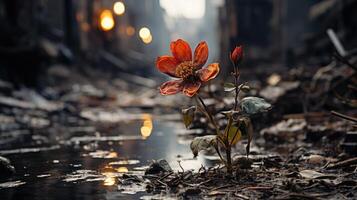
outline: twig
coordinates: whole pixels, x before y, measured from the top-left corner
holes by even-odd
[[[181,168],[183,174],[185,171],[181,165],[181,161],[180,160],[176,161],[178,162],[180,168]]]
[[[173,174],[173,172],[171,172],[169,173],[164,176],[158,179],[161,180],[162,180],[169,176]]]
[[[248,187],[242,189],[244,190],[269,190],[273,188],[274,187],[268,186],[251,186],[253,187]]]
[[[226,185],[218,187],[211,189],[211,191],[217,190],[230,187],[235,185],[229,184],[227,185]]]
[[[339,113],[335,111],[331,111],[331,115],[332,114],[338,117],[351,121],[357,123],[357,119],[353,117],[352,117]]]
[[[355,158],[351,158],[343,161],[338,162],[334,164],[332,164],[326,167],[326,169],[333,169],[345,167],[352,165],[357,164],[357,157],[353,157]]]
[[[165,183],[157,179],[156,181],[161,184],[165,186],[166,187],[167,187],[169,186]]]
[[[235,193],[234,194],[235,196],[242,199],[247,200],[249,200],[249,197],[241,194]]]
[[[356,71],[357,71],[357,67],[354,65],[348,60],[342,56],[338,54],[334,54],[333,56],[339,61],[345,64],[350,67]]]

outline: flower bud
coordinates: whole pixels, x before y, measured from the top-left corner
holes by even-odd
[[[241,46],[236,46],[234,50],[233,51],[232,53],[231,51],[230,57],[231,61],[235,64],[237,64],[242,60],[243,56],[243,47]]]

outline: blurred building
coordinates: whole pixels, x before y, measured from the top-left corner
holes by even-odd
[[[326,34],[327,28],[333,28],[345,43],[351,48],[356,45],[356,38],[351,36],[356,34],[356,12],[354,12],[357,4],[356,0],[341,1],[335,0],[325,0],[309,1],[293,0],[289,1],[281,0],[225,0],[226,6],[221,8],[220,12],[221,36],[221,48],[223,53],[231,49],[237,44],[243,44],[246,48],[248,65],[254,66],[266,63],[271,63],[275,66],[287,66],[291,67],[300,63],[318,64],[325,63],[333,51],[333,46]],[[225,55],[220,55],[222,59],[226,58]],[[224,62],[228,63],[227,58]]]

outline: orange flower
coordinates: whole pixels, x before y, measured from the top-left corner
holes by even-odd
[[[230,54],[230,58],[233,63],[236,64],[237,64],[242,60],[243,56],[243,47],[241,46],[236,46],[232,53]]]
[[[194,96],[197,92],[202,84],[216,77],[219,72],[219,63],[213,63],[205,67],[202,66],[207,62],[208,54],[208,48],[207,43],[203,41],[198,44],[194,52],[193,60],[192,57],[192,51],[190,46],[185,40],[179,39],[170,43],[170,48],[173,56],[169,56],[165,55],[157,58],[156,63],[158,70],[172,77],[178,78],[179,79],[167,81],[160,86],[160,93],[163,95],[171,95],[183,91],[184,94],[190,97]]]

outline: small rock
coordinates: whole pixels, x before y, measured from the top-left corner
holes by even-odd
[[[4,157],[0,156],[0,178],[5,178],[10,176],[14,174],[15,173],[15,169],[13,165],[12,167],[10,160]]]
[[[336,162],[337,160],[337,159],[329,157],[325,157],[320,155],[314,154],[315,155],[306,156],[308,157],[303,157],[303,158],[306,162],[306,163],[314,165],[322,165],[326,163],[327,162]]]
[[[168,172],[172,171],[172,169],[169,164],[165,159],[160,159],[162,160],[154,161],[154,162],[150,164],[149,168],[145,171],[145,174],[157,174],[161,172]]]
[[[318,164],[322,164],[326,162],[326,158],[324,156],[318,155],[311,155],[307,157],[306,160],[307,163],[316,165]]]
[[[251,165],[253,164],[253,161],[250,159],[246,157],[240,157],[236,159],[233,164],[238,166],[238,168],[243,169],[251,169]]]

